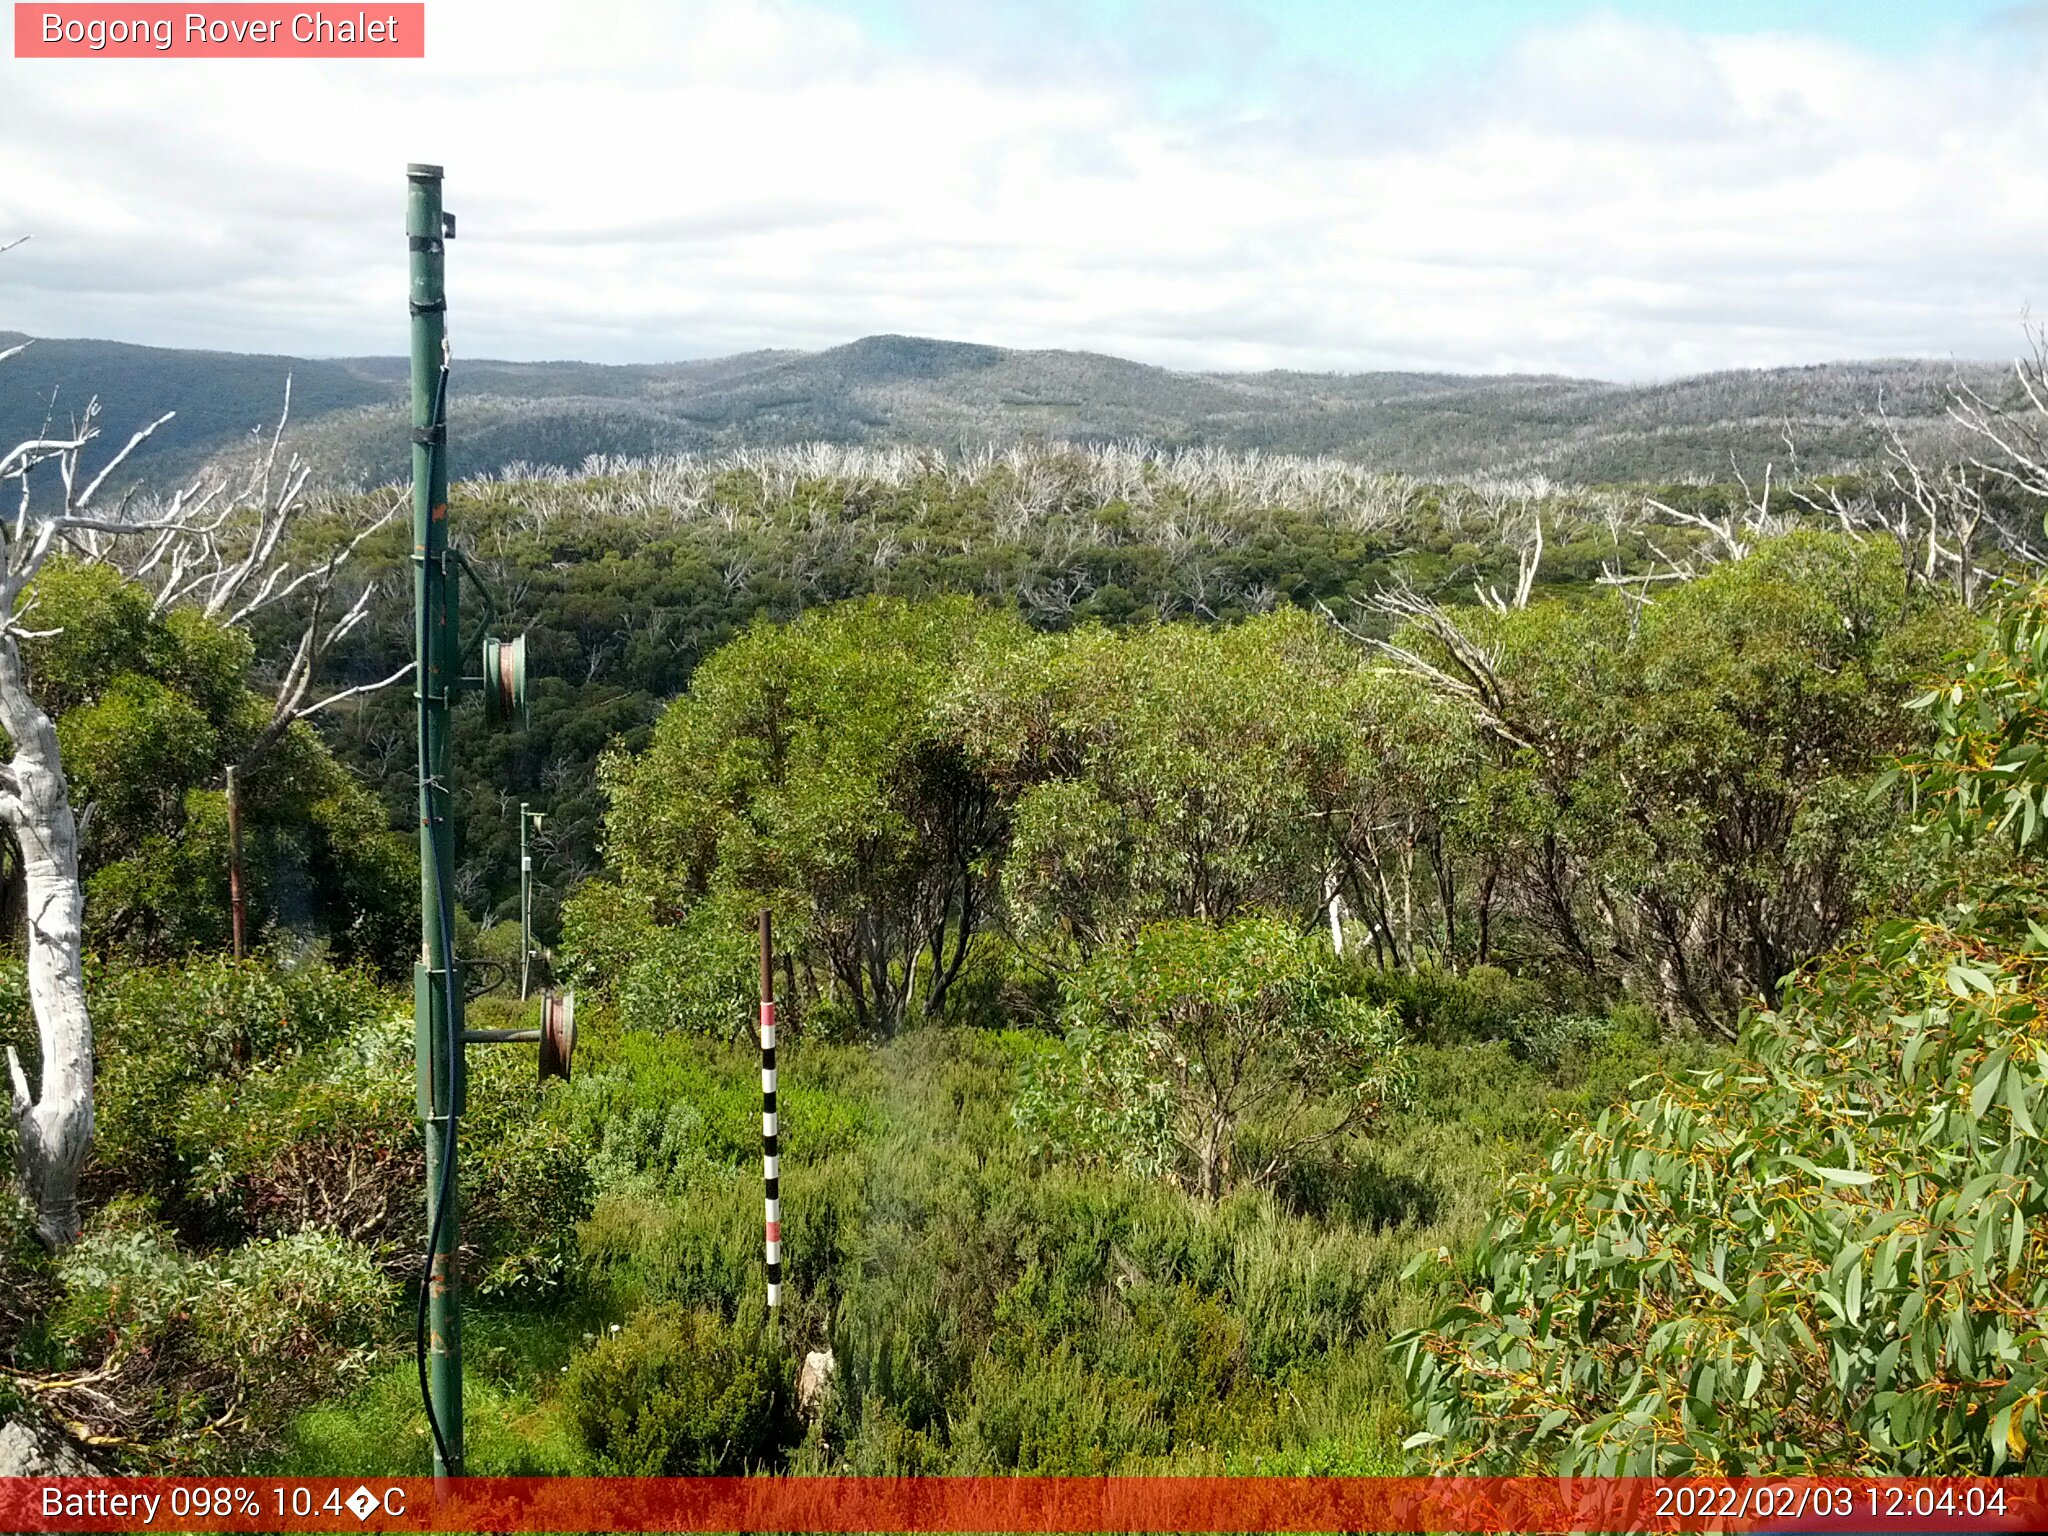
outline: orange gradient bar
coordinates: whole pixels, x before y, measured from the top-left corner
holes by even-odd
[[[20,3],[14,4],[14,53],[17,58],[421,58],[425,57],[425,3],[377,3],[369,4],[313,5],[238,3],[196,5]]]
[[[1130,1532],[1153,1531],[1881,1532],[2011,1531],[2048,1529],[2048,1479],[1649,1478],[887,1478],[465,1479],[437,1487],[431,1479],[305,1479],[244,1477],[211,1479],[117,1478],[0,1478],[0,1528],[25,1532],[193,1531],[540,1532]]]

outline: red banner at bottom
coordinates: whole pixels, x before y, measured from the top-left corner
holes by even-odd
[[[0,1528],[11,1531],[514,1532],[1494,1532],[1947,1532],[2048,1530],[2048,1479],[1601,1478],[922,1478],[763,1477],[646,1479],[318,1479],[0,1478]]]

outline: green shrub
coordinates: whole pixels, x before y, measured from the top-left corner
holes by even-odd
[[[864,1234],[857,1252],[863,1267],[847,1278],[848,1295],[833,1319],[832,1345],[836,1361],[835,1396],[857,1423],[875,1406],[906,1429],[944,1438],[949,1419],[990,1336],[989,1304],[1013,1268],[1002,1251],[1006,1225],[976,1222],[977,1202],[968,1193],[953,1206],[922,1212],[929,1224],[915,1234],[893,1220]]]
[[[1398,1248],[1366,1232],[1287,1218],[1270,1196],[1248,1194],[1225,1206],[1215,1224],[1200,1234],[1203,1268],[1218,1272],[1215,1288],[1226,1298],[1244,1333],[1250,1363],[1263,1374],[1276,1375],[1389,1328],[1391,1299],[1398,1293]]]
[[[186,1195],[221,1231],[283,1234],[313,1223],[355,1240],[386,1246],[416,1222],[421,1196],[420,1158],[411,1073],[412,1029],[387,1001],[381,1014],[362,1021],[343,1037],[192,1089],[167,1115]]]
[[[1155,1071],[1145,1051],[1134,1048],[1126,1033],[1079,1024],[1069,1029],[1065,1041],[1050,1047],[1030,1062],[1014,1109],[1036,1155],[1115,1168],[1136,1177],[1179,1179],[1182,1169],[1176,1134],[1176,1106],[1172,1085]]]
[[[660,1032],[631,1028],[608,1041],[604,1055],[581,1068],[568,1096],[600,1190],[631,1187],[646,1193],[681,1193],[750,1165],[758,1172],[761,1100],[757,1053],[662,1037]],[[794,1093],[798,1073],[789,1071]]]
[[[395,1295],[365,1248],[312,1229],[211,1255],[188,1253],[137,1204],[118,1202],[100,1215],[82,1240],[56,1260],[64,1292],[51,1317],[52,1334],[78,1357],[100,1363],[109,1401],[174,1439],[230,1410],[259,1436],[275,1430],[302,1406],[345,1387],[369,1364],[390,1323]],[[183,1448],[197,1454],[207,1447],[196,1442]]]
[[[235,1080],[254,1064],[291,1060],[390,1010],[391,1004],[365,974],[314,962],[297,966],[209,958],[180,966],[107,969],[92,976],[88,998],[95,1026],[95,1159],[98,1181],[182,1208],[190,1197],[188,1169],[178,1146],[180,1123],[191,1095]]]
[[[387,1001],[382,1012],[339,1039],[192,1091],[175,1115],[175,1145],[192,1199],[223,1230],[283,1235],[310,1223],[371,1245],[397,1271],[416,1270],[425,1193],[416,1093],[413,1025]],[[526,1050],[472,1050],[464,1119],[463,1239],[479,1256],[468,1282],[485,1295],[554,1283],[575,1252],[575,1224],[588,1211],[591,1191],[587,1154],[561,1091],[537,1088]]]
[[[479,1251],[480,1261],[469,1281],[481,1295],[543,1292],[569,1280],[577,1251],[577,1224],[589,1212],[594,1194],[588,1146],[581,1133],[570,1094],[559,1084],[538,1084],[531,1046],[471,1051],[468,1095],[464,1119],[464,1233]]]
[[[1224,1298],[1186,1285],[1135,1285],[1121,1290],[1122,1303],[1106,1330],[1098,1361],[1104,1373],[1131,1383],[1146,1394],[1158,1419],[1171,1426],[1176,1446],[1204,1443],[1214,1445],[1241,1434],[1244,1427],[1229,1421],[1242,1414],[1241,1390],[1255,1385],[1244,1324]]]
[[[1243,1326],[1224,1299],[1186,1284],[1149,1284],[1127,1277],[1087,1299],[1035,1268],[1002,1300],[993,1348],[975,1362],[965,1399],[955,1415],[956,1470],[979,1473],[1093,1474],[1202,1467],[1219,1471],[1222,1450],[1234,1441],[1266,1441],[1273,1430],[1275,1393],[1252,1373]]]
[[[733,1474],[778,1464],[801,1436],[789,1363],[758,1326],[730,1325],[708,1312],[645,1312],[570,1363],[561,1391],[561,1406],[579,1438],[593,1470],[601,1475],[674,1476]]]
[[[1139,1461],[1164,1457],[1172,1447],[1171,1429],[1158,1418],[1153,1397],[1128,1381],[1104,1376],[1068,1344],[1026,1363],[985,1359],[977,1363],[956,1439],[959,1465],[973,1474],[1100,1475]]]
[[[59,1289],[52,1256],[35,1233],[32,1205],[11,1191],[0,1199],[0,1347],[16,1365],[28,1365],[39,1352],[46,1319]],[[0,1397],[9,1397],[13,1387],[0,1378]]]
[[[600,1195],[579,1230],[585,1276],[628,1305],[650,1302],[731,1311],[747,1291],[762,1284],[761,1189],[758,1177],[749,1182],[736,1177],[699,1189],[685,1200],[614,1189]]]
[[[721,892],[710,895],[687,912],[675,926],[648,925],[635,952],[620,970],[607,979],[623,1019],[632,1027],[655,1032],[681,1031],[716,1040],[735,1038],[747,1030],[758,1009],[758,941],[752,924],[760,903],[747,895]]]
[[[1554,1074],[1571,1063],[1590,1063],[1601,1058],[1626,1059],[1638,1056],[1658,1038],[1657,1020],[1639,1005],[1622,1004],[1605,1013],[1546,1011],[1523,1016],[1509,1038],[1514,1055]]]
[[[77,1347],[100,1337],[128,1339],[145,1345],[161,1336],[188,1312],[202,1278],[168,1230],[152,1219],[146,1205],[133,1201],[116,1201],[99,1214],[80,1241],[62,1253],[58,1271],[67,1293],[52,1317],[55,1336]]]
[[[605,1041],[604,1051],[571,1092],[576,1139],[587,1151],[594,1203],[580,1237],[587,1273],[629,1304],[657,1300],[716,1308],[729,1315],[761,1285],[761,1098],[757,1052],[631,1030]],[[861,1203],[861,1154],[877,1132],[879,1076],[872,1051],[862,1048],[831,1046],[811,1037],[785,1051],[779,1107],[784,1144],[783,1216],[791,1291],[819,1298],[830,1295]]]
[[[2048,1212],[2048,1168],[2040,1165],[2034,1116],[2048,1108],[2048,1064],[2036,1058],[2044,945],[1988,951],[1981,935],[1901,920],[1884,924],[1800,983],[1783,1008],[1754,1022],[1737,1065],[1672,1082],[1571,1132],[1543,1174],[1517,1180],[1478,1263],[1481,1277],[1468,1301],[1401,1345],[1427,1436],[1462,1466],[1591,1474],[1801,1470],[1933,1474],[1995,1469],[2022,1456],[2040,1424],[2036,1389],[2048,1376],[2031,1319],[2048,1301],[2048,1276],[2029,1230]]]
[[[194,1318],[206,1349],[224,1361],[233,1361],[245,1381],[261,1373],[271,1408],[308,1402],[333,1390],[321,1374],[346,1376],[387,1329],[394,1297],[390,1284],[377,1271],[368,1250],[327,1233],[309,1229],[272,1238],[260,1238],[220,1255],[209,1264],[215,1278],[202,1297]]]
[[[686,1196],[672,1197],[616,1187],[599,1197],[579,1231],[585,1274],[628,1303],[655,1302],[709,1308],[731,1316],[763,1286],[761,1175],[757,1167],[699,1183]],[[805,1160],[800,1176],[792,1172],[783,1186],[784,1280],[791,1303],[828,1310],[850,1261],[862,1203],[858,1169],[847,1162]]]
[[[847,1423],[835,1404],[828,1409],[828,1424],[838,1420],[843,1433],[835,1433],[830,1449],[817,1441],[807,1442],[796,1463],[800,1472],[832,1471],[846,1475],[907,1477],[942,1475],[948,1468],[948,1453],[942,1437],[934,1428],[912,1428],[886,1402],[874,1401],[858,1419]]]
[[[126,1052],[174,1048],[196,1058],[194,1072],[229,1070],[241,1063],[291,1053],[339,1036],[363,1018],[386,1010],[386,995],[364,971],[312,962],[290,965],[262,960],[241,962],[211,957],[179,966],[110,968],[96,975],[92,998],[97,1033]]]
[[[1462,972],[1428,966],[1412,971],[1359,967],[1352,973],[1365,998],[1395,1009],[1409,1033],[1419,1040],[1439,1045],[1510,1039],[1525,1018],[1544,1011],[1546,1001],[1541,987],[1491,965],[1475,965]]]
[[[1402,1091],[1402,1054],[1390,1013],[1343,993],[1321,943],[1273,919],[1251,918],[1220,928],[1196,920],[1153,924],[1128,943],[1106,946],[1068,985],[1068,1037],[1064,1046],[1029,1063],[1016,1112],[1037,1150],[1050,1156],[1107,1163],[1137,1174],[1163,1175],[1212,1199],[1239,1181],[1270,1183],[1300,1151],[1361,1127]]]

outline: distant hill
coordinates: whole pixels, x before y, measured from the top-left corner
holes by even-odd
[[[387,406],[395,398],[391,379],[376,376],[378,364],[147,347],[100,340],[39,339],[0,368],[0,435],[11,443],[39,432],[46,420],[59,430],[78,416],[96,393],[102,402],[102,435],[118,445],[140,426],[173,409],[179,416],[159,433],[149,456],[150,469],[179,472],[234,444],[254,428],[275,424],[289,374],[293,387],[295,420],[309,421],[358,407]],[[0,333],[0,351],[28,339],[20,334]],[[402,387],[405,366],[400,360],[395,377]]]
[[[1980,389],[2001,390],[2005,371],[1991,365],[1892,361],[1712,374],[1644,387],[1551,376],[1178,372],[1084,351],[1026,351],[902,336],[874,336],[820,352],[761,351],[705,361],[643,366],[457,360],[451,404],[458,475],[522,464],[575,467],[593,454],[641,456],[804,441],[913,444],[952,448],[1025,440],[1118,441],[1334,455],[1422,477],[1541,476],[1563,484],[1727,476],[1732,454],[1749,466],[1784,457],[1788,429],[1808,468],[1839,468],[1868,458],[1878,445],[1868,420],[1880,404],[1912,439],[1944,435],[1944,390],[1959,371]],[[97,391],[111,440],[168,409],[178,412],[142,466],[158,481],[185,476],[276,418],[287,373],[293,380],[294,445],[330,479],[377,484],[404,476],[406,364],[400,358],[307,359],[151,348],[104,341],[40,340],[0,370],[0,435],[12,441],[39,428],[54,395],[59,422]]]

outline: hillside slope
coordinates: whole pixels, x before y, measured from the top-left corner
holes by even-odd
[[[592,455],[639,456],[810,441],[958,446],[1052,439],[1085,442],[1124,440],[1337,456],[1424,477],[1539,476],[1566,483],[1726,476],[1731,460],[1783,459],[1788,431],[1808,465],[1821,469],[1865,459],[1877,445],[1869,419],[1880,403],[1911,438],[1942,433],[1944,390],[1959,371],[1979,388],[2001,388],[1999,368],[1895,360],[1716,374],[1639,387],[1560,377],[1423,374],[1183,373],[1090,352],[1016,350],[903,336],[875,336],[815,353],[761,351],[696,362],[636,366],[460,361],[451,394],[459,475],[523,464],[575,467]],[[380,483],[405,473],[405,364],[401,358],[307,359],[159,349],[96,341],[40,340],[0,372],[0,435],[33,432],[55,398],[60,422],[95,390],[104,401],[110,439],[167,410],[177,410],[145,466],[159,480],[186,475],[274,417],[290,374],[298,448],[334,480]]]

